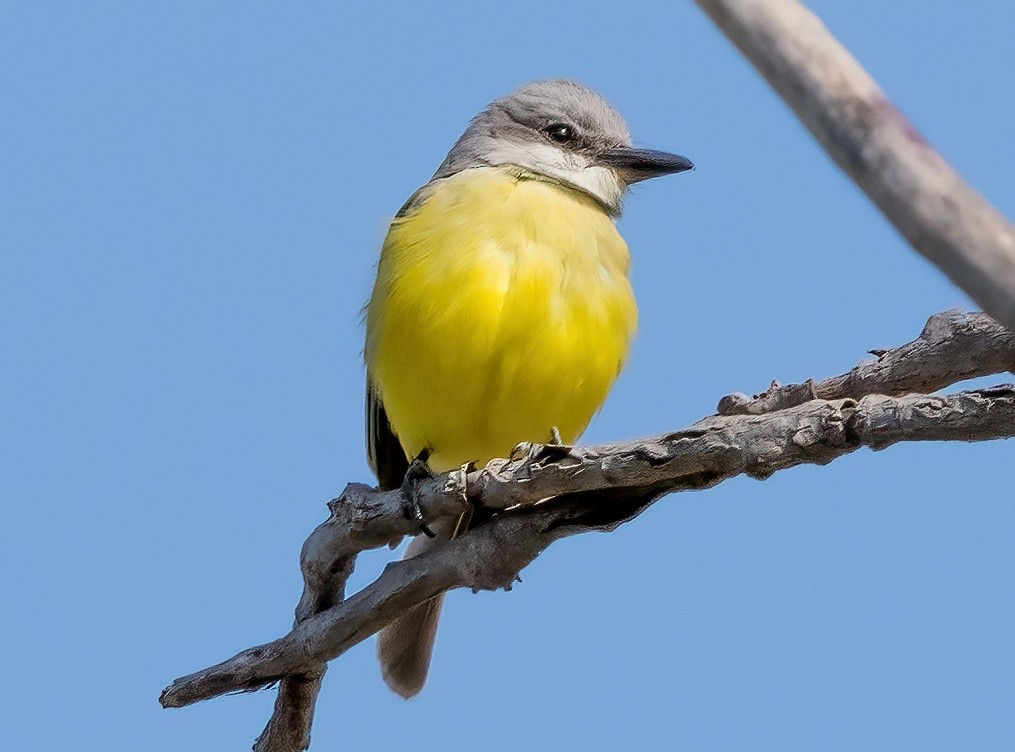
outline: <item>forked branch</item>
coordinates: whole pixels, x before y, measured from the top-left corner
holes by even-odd
[[[723,400],[726,409],[683,430],[651,439],[589,447],[531,446],[511,459],[495,460],[479,471],[447,473],[422,482],[418,494],[427,522],[462,510],[464,491],[486,520],[465,535],[421,557],[389,564],[377,580],[345,601],[344,588],[358,551],[381,546],[418,531],[406,517],[401,491],[378,492],[362,484],[350,484],[342,495],[330,503],[331,517],[311,534],[303,549],[304,594],[297,609],[297,623],[286,637],[246,650],[221,664],[178,679],[159,698],[165,707],[178,707],[230,692],[255,689],[283,680],[276,712],[255,750],[301,749],[308,741],[316,691],[326,664],[415,605],[440,592],[455,588],[508,589],[523,568],[557,539],[592,530],[609,530],[638,515],[661,496],[680,491],[707,488],[742,473],[762,480],[776,471],[802,464],[824,464],[861,447],[881,449],[901,441],[953,440],[974,441],[1015,437],[1015,386],[1008,385],[941,396],[907,394],[914,383],[933,389],[973,376],[1015,370],[1015,336],[983,315],[954,311],[932,317],[919,338],[833,379],[791,387],[777,387],[754,399],[734,395]]]

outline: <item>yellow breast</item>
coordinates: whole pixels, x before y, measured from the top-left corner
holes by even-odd
[[[382,250],[377,279],[367,311],[366,359],[369,377],[381,396],[390,422],[409,458],[430,447],[432,468],[439,471],[508,454],[519,441],[546,441],[556,426],[565,442],[574,442],[603,402],[624,361],[636,326],[637,310],[628,280],[629,252],[612,221],[594,200],[574,190],[506,168],[475,168],[441,181],[418,206],[393,222]]]

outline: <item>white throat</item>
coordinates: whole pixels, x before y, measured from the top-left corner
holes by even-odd
[[[611,215],[619,217],[626,184],[609,168],[592,164],[583,156],[566,153],[548,143],[544,144],[532,143],[522,147],[512,142],[494,142],[493,147],[482,155],[482,161],[492,166],[514,165],[524,170],[570,186],[591,196],[604,206]]]

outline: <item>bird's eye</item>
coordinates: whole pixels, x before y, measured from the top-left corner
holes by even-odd
[[[565,144],[574,141],[576,137],[576,131],[572,126],[565,123],[554,123],[542,129],[549,139],[559,144]]]

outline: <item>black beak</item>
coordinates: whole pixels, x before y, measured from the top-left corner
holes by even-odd
[[[693,169],[693,163],[685,157],[661,151],[628,147],[617,147],[604,150],[598,154],[595,162],[615,170],[624,181],[631,184],[648,179]]]

